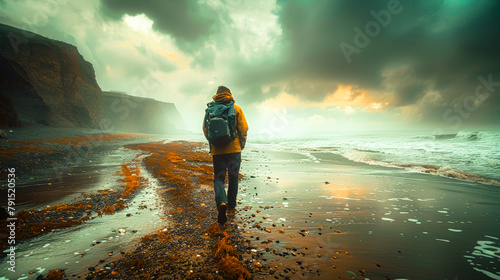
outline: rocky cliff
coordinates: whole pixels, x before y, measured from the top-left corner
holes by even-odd
[[[97,83],[93,66],[80,55],[76,47],[66,43],[49,39],[33,33],[0,24],[0,126],[39,125],[89,127],[98,128],[101,123],[103,114],[101,89]]]
[[[49,39],[27,31],[0,24],[0,127],[12,127],[24,125],[32,125],[99,128],[104,130],[115,131],[149,133],[176,133],[183,132],[184,123],[174,104],[162,102],[148,98],[130,96],[124,93],[116,92],[102,92],[96,80],[93,66],[80,55],[76,47],[66,43]]]
[[[104,111],[103,128],[114,131],[127,131],[145,133],[155,133],[159,134],[178,133],[183,132],[184,124],[181,117],[174,104],[159,101],[149,98],[131,96],[120,92],[103,92],[103,107]]]

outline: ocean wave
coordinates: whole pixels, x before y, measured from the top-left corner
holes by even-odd
[[[439,140],[443,140],[452,139],[456,137],[457,135],[457,133],[452,133],[454,134],[444,134],[434,135],[430,138],[432,139]]]
[[[475,140],[479,140],[480,138],[480,136],[484,136],[484,133],[476,132],[469,132],[461,131],[457,133],[455,137],[459,139],[468,140],[466,141]]]
[[[460,180],[476,182],[491,185],[500,186],[500,181],[482,177],[478,175],[466,172],[447,166],[441,166],[426,164],[412,164],[393,162],[388,162],[376,159],[376,153],[375,153],[353,149],[345,152],[341,155],[350,160],[367,164],[388,167],[403,168],[412,171],[417,171],[423,173],[456,179]]]
[[[439,134],[430,136],[425,135],[421,136],[417,136],[416,138],[421,139],[448,140],[450,139],[467,141],[486,140],[498,140],[500,136],[499,132],[493,131],[460,131],[456,133],[443,134]]]
[[[416,164],[410,164],[392,163],[394,166],[408,169],[420,171],[420,172],[430,174],[462,180],[469,181],[477,182],[485,184],[492,185],[500,186],[500,181],[495,180],[482,177],[478,175],[469,173],[447,166],[422,165]]]

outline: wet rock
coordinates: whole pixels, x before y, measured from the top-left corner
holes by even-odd
[[[4,131],[0,129],[0,138],[7,138],[7,136]]]

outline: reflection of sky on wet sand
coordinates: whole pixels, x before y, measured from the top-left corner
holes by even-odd
[[[64,269],[67,276],[76,274],[80,277],[85,278],[88,267],[94,267],[99,260],[105,260],[98,268],[110,263],[122,254],[119,252],[129,250],[137,243],[139,238],[146,234],[165,226],[165,220],[163,220],[164,204],[155,192],[162,188],[161,184],[141,165],[141,173],[148,178],[148,188],[142,189],[131,201],[127,201],[127,208],[112,215],[104,215],[98,218],[92,219],[80,225],[68,228],[54,230],[46,235],[42,235],[16,245],[16,271],[12,273],[6,269],[10,266],[6,261],[0,265],[0,280],[7,279],[34,279],[41,275],[46,275],[50,269]],[[120,177],[112,175],[119,169],[108,170],[105,177],[116,186],[122,183],[115,181]],[[125,233],[120,233],[118,229],[124,229]],[[128,155],[128,149],[122,153]]]
[[[387,168],[355,164],[345,166],[329,155],[314,154],[315,159],[302,155],[281,153],[258,154],[248,162],[246,170],[259,169],[256,178],[244,181],[242,185],[247,190],[240,194],[243,204],[254,206],[249,212],[242,212],[242,216],[262,210],[254,219],[263,227],[270,229],[271,233],[254,229],[249,230],[253,237],[260,236],[256,244],[269,238],[280,241],[270,243],[278,252],[287,251],[286,247],[294,248],[296,256],[275,257],[272,253],[267,257],[274,263],[284,262],[297,267],[297,260],[323,271],[320,278],[328,279],[332,275],[346,277],[353,272],[360,276],[359,269],[367,271],[366,277],[420,278],[433,279],[452,279],[457,276],[466,277],[491,277],[498,270],[499,240],[484,238],[485,234],[498,239],[499,226],[498,221],[499,209],[491,206],[499,195],[498,191],[481,185]],[[297,274],[306,272],[304,277],[312,273],[307,269],[298,268]],[[478,242],[483,240],[490,241],[484,247]],[[496,252],[492,254],[482,254],[481,251]],[[259,206],[274,206],[267,210]],[[276,162],[268,160],[278,157]]]

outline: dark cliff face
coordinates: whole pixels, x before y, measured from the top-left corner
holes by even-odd
[[[0,91],[0,127],[17,127],[21,126],[21,123],[14,109],[14,104],[10,94]]]
[[[117,92],[103,92],[103,107],[104,111],[103,124],[103,128],[113,131],[121,131],[147,133],[165,134],[174,133],[179,133],[183,132],[184,123],[174,104],[159,101],[149,98],[137,97]]]
[[[26,125],[62,126],[99,128],[104,130],[163,134],[184,132],[184,124],[181,117],[174,104],[162,102],[147,98],[129,96],[123,93],[111,92],[103,93],[97,83],[93,66],[80,55],[76,47],[62,42],[49,39],[33,33],[0,24],[0,127],[10,127]]]
[[[31,125],[70,126],[99,128],[103,115],[102,100],[102,92],[96,80],[93,66],[80,55],[76,47],[65,43],[49,39],[35,34],[8,26],[0,24],[0,115],[8,115],[8,121],[0,119],[0,126],[17,126],[21,123]]]

